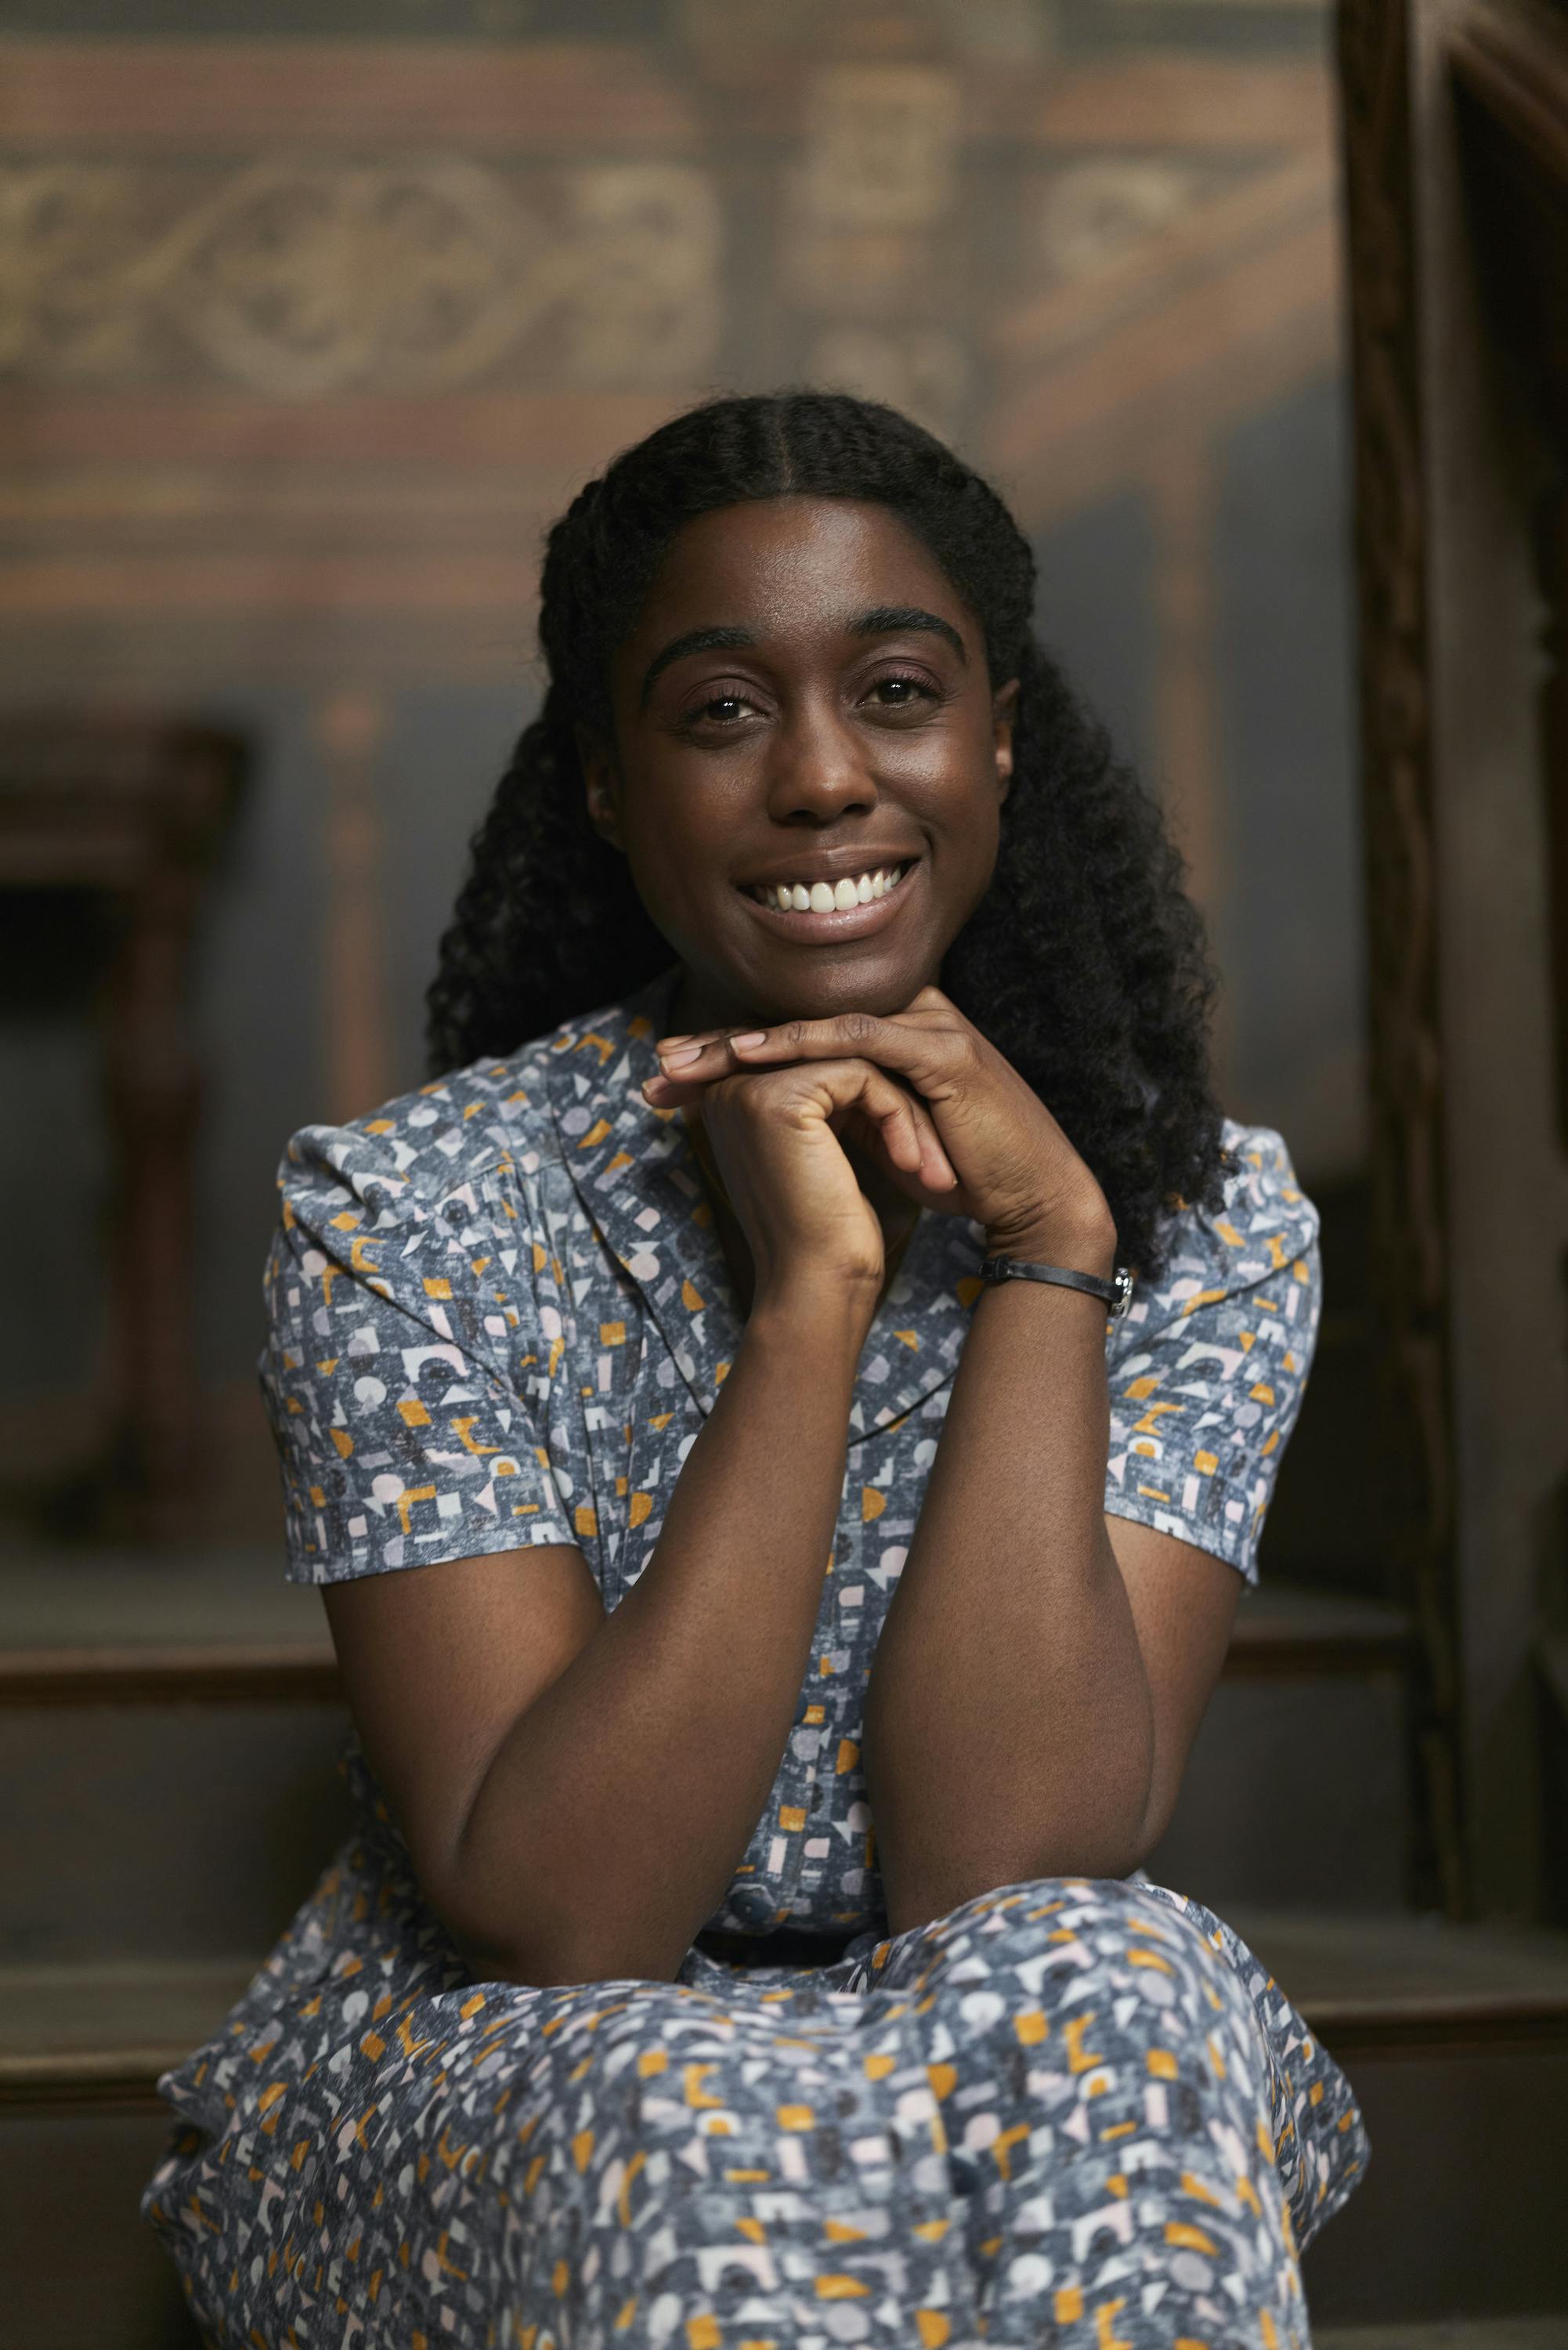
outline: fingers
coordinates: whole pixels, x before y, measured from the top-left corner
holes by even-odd
[[[743,1078],[752,1108],[785,1117],[807,1110],[836,1128],[846,1119],[861,1122],[893,1168],[937,1193],[955,1189],[958,1180],[927,1107],[888,1074],[867,1062],[846,1059],[754,1072],[746,1076],[731,1065],[705,1080],[679,1076],[647,1080],[643,1091],[659,1109],[680,1107],[710,1096],[714,1088]]]
[[[657,1045],[661,1065],[672,1067],[694,1061],[704,1047],[722,1044],[733,1031],[722,1028],[714,1028],[710,1030],[669,1035],[659,1039]]]
[[[957,1177],[925,1105],[871,1064],[840,1064],[846,1072],[859,1071],[859,1095],[854,1106],[875,1132],[891,1165],[918,1179],[929,1189],[940,1191],[957,1187]],[[820,1079],[826,1072],[820,1065],[811,1073]]]
[[[867,1060],[904,1077],[921,1093],[938,1098],[957,1089],[976,1061],[978,1040],[971,1025],[935,988],[923,990],[907,1013],[886,1017],[854,1011],[820,1021],[790,1021],[763,1030],[722,1032],[658,1041],[661,1069],[682,1083],[703,1083],[743,1066],[756,1067],[849,1057]]]

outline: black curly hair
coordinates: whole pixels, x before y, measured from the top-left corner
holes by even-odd
[[[1101,1185],[1116,1223],[1120,1261],[1147,1272],[1160,1263],[1162,1229],[1176,1204],[1217,1205],[1226,1162],[1208,1067],[1208,1023],[1214,990],[1200,925],[1157,806],[1033,636],[1034,560],[999,495],[940,442],[893,409],[836,392],[794,391],[713,400],[665,423],[587,484],[548,534],[538,631],[550,681],[540,713],[524,731],[471,847],[471,863],[427,999],[431,1075],[486,1055],[502,1055],[585,1011],[630,993],[670,965],[670,949],[641,907],[625,858],[598,837],[586,816],[575,728],[607,726],[609,659],[635,622],[659,561],[682,525],[708,510],[788,494],[851,498],[885,505],[929,547],[981,626],[992,682],[1018,678],[1013,779],[1001,818],[1002,848],[988,891],[946,955],[940,984],[1045,1100]]]

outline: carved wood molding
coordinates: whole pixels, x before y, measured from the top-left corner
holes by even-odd
[[[1529,0],[1516,0],[1508,9],[1484,5],[1460,23],[1447,52],[1459,98],[1468,195],[1491,314],[1542,432],[1532,535],[1542,607],[1541,729],[1550,871],[1556,1103],[1559,1136],[1568,1148],[1568,16]]]
[[[1457,80],[1530,157],[1546,180],[1568,193],[1568,19],[1562,12],[1533,4],[1533,0],[1516,0],[1507,10],[1492,5],[1479,6],[1455,31],[1449,44],[1449,60]]]
[[[1445,1211],[1428,596],[1410,85],[1410,40],[1407,0],[1339,0],[1338,37],[1349,243],[1352,373],[1355,394],[1355,508],[1361,660],[1360,699],[1367,902],[1374,1259],[1381,1340],[1385,1459],[1394,1502],[1394,1550],[1417,1629],[1412,1726],[1420,1826],[1415,1860],[1416,1894],[1461,1916],[1469,1902],[1461,1804],[1456,1527]]]

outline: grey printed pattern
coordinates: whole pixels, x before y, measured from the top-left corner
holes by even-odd
[[[415,1887],[405,1851],[357,1747],[347,1757],[361,1824],[216,2039],[163,2081],[179,2123],[145,2201],[213,2342],[510,2345],[559,2350],[624,2341],[700,2350],[846,2343],[1306,2345],[1295,2249],[1346,2196],[1366,2156],[1349,2086],[1249,1951],[1210,1913],[1144,1881],[1015,1885],[889,1940],[860,1754],[862,1705],[878,1631],[908,1550],[980,1276],[977,1227],[925,1216],[878,1315],[857,1377],[843,1502],[798,1711],[769,1801],[709,1929],[759,1938],[778,1926],[821,1939],[815,1965],[742,1964],[694,1943],[674,1984],[642,1980],[546,1990],[472,1981]],[[740,1344],[740,1319],[682,1122],[641,1102],[672,973],[633,1000],[339,1128],[306,1128],[285,1160],[263,1378],[284,1464],[291,1575],[316,1583],[545,1543],[576,1544],[612,1609],[648,1565],[670,1490]],[[1276,1135],[1228,1128],[1236,1166],[1221,1213],[1181,1212],[1168,1264],[1106,1336],[1114,1423],[1106,1508],[1160,1527],[1253,1575],[1258,1532],[1310,1362],[1319,1299],[1315,1219]]]

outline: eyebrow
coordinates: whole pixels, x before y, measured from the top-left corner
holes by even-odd
[[[639,706],[646,704],[649,692],[658,677],[674,662],[691,654],[707,651],[742,650],[754,646],[758,640],[753,631],[736,626],[712,626],[692,629],[670,640],[653,657],[645,672],[640,689]]]
[[[639,706],[645,705],[656,679],[673,663],[695,653],[751,649],[760,641],[755,632],[735,625],[698,628],[670,640],[651,660],[643,676]],[[877,607],[862,613],[847,623],[847,633],[863,638],[906,632],[932,633],[948,644],[967,667],[968,655],[960,634],[947,620],[919,607]]]
[[[850,623],[850,633],[864,637],[909,632],[933,633],[949,645],[967,667],[968,654],[959,632],[946,620],[920,608],[881,607],[867,611]]]

